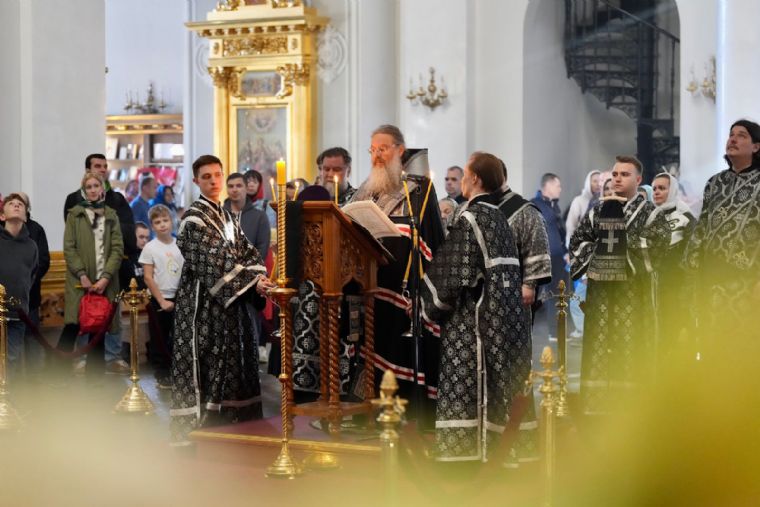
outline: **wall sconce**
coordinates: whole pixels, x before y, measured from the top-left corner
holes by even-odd
[[[692,96],[697,96],[700,91],[703,96],[715,102],[717,89],[716,82],[716,60],[714,56],[712,56],[708,64],[705,65],[705,71],[706,75],[701,84],[697,81],[692,67],[690,71],[691,77],[686,89]]]
[[[410,89],[406,97],[413,104],[418,102],[428,107],[432,110],[441,105],[446,101],[448,96],[445,87],[443,78],[441,77],[441,82],[440,89],[436,86],[435,79],[435,71],[432,67],[429,69],[430,75],[430,79],[426,90],[423,86],[422,77],[420,74],[420,87],[415,91],[410,77]]]

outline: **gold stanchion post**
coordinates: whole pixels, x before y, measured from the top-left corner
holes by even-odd
[[[542,350],[541,363],[544,369],[539,372],[531,371],[528,383],[532,383],[539,379],[543,380],[539,391],[542,396],[541,405],[543,429],[541,433],[542,437],[543,469],[545,493],[544,502],[544,507],[551,507],[553,503],[555,474],[555,406],[556,402],[555,397],[557,390],[553,379],[560,376],[560,372],[551,370],[554,360],[551,347],[547,346]]]
[[[558,310],[557,315],[558,345],[559,367],[559,396],[556,409],[556,416],[562,418],[567,417],[569,413],[567,398],[567,310],[569,305],[568,301],[569,297],[566,294],[566,286],[564,280],[560,280],[558,286],[558,290],[556,306]]]
[[[154,412],[154,405],[139,384],[138,371],[139,367],[137,338],[138,334],[138,308],[145,305],[150,297],[149,292],[145,289],[137,291],[137,281],[133,278],[130,283],[130,290],[121,292],[121,297],[130,307],[131,334],[130,341],[131,384],[114,410],[121,413],[143,413],[148,415]],[[115,318],[119,318],[118,309]]]
[[[401,417],[404,412],[407,401],[394,395],[398,389],[398,385],[395,376],[391,370],[385,370],[380,387],[380,398],[371,400],[372,404],[383,409],[377,419],[383,428],[380,434],[386,486],[386,505],[398,505],[398,449],[399,435],[397,429],[401,421]]]
[[[290,315],[290,299],[296,294],[297,290],[287,287],[288,281],[286,271],[286,243],[285,239],[286,231],[286,175],[284,161],[277,161],[277,171],[278,188],[277,199],[277,288],[271,291],[279,304],[281,372],[278,378],[281,384],[281,407],[282,439],[280,453],[272,464],[267,468],[265,476],[269,478],[286,478],[291,479],[302,473],[302,469],[295,461],[289,452],[289,441],[293,428],[291,406],[293,402],[292,376],[292,329]]]
[[[9,391],[7,385],[7,352],[8,348],[7,317],[8,307],[17,303],[16,298],[7,297],[5,287],[0,284],[0,431],[15,431],[21,428],[22,422],[15,409],[9,400]]]

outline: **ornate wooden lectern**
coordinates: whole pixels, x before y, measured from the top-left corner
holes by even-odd
[[[374,298],[378,265],[387,263],[382,247],[365,231],[356,226],[334,203],[325,201],[303,202],[303,210],[300,253],[304,280],[310,280],[315,284],[320,295],[320,397],[317,402],[293,405],[293,388],[292,377],[286,386],[291,429],[293,415],[304,415],[328,418],[331,435],[339,434],[341,418],[345,415],[372,412],[371,399],[375,397],[374,380]],[[360,286],[365,306],[365,325],[363,353],[365,357],[364,402],[340,402],[339,355],[339,332],[340,306],[343,295],[343,288],[352,280]],[[290,336],[281,336],[281,345],[287,349],[283,371],[293,371],[293,348],[292,323],[281,328]],[[292,320],[292,312],[288,312],[288,318]]]

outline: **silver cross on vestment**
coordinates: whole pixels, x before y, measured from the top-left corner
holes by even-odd
[[[601,242],[607,245],[607,253],[611,253],[614,251],[614,247],[620,240],[614,237],[614,231],[609,229],[607,238],[602,239]]]

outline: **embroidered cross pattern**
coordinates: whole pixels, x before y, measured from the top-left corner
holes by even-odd
[[[609,229],[607,238],[602,238],[601,242],[607,245],[607,253],[613,253],[614,247],[620,240],[614,237],[614,231]]]

